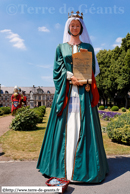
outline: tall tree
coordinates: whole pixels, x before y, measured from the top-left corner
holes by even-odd
[[[124,50],[123,50],[120,56],[117,61],[118,61],[118,66],[119,64],[118,68],[119,74],[117,77],[116,82],[118,86],[117,88],[118,92],[118,94],[124,97],[125,97],[125,103],[126,101],[125,106],[127,109],[128,105],[128,92],[130,88],[130,49],[128,49],[126,53]]]
[[[125,98],[126,101],[125,106],[127,109],[128,105],[127,98],[128,92],[130,89],[130,34],[128,33],[125,38],[122,39],[121,47],[116,47],[112,50],[101,50],[96,54],[100,69],[100,73],[96,78],[97,84],[97,88],[98,86],[100,96],[104,99],[104,105],[105,105],[108,97],[114,97],[116,93],[121,96]]]

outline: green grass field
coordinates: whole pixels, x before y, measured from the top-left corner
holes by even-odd
[[[6,153],[3,155],[11,158],[9,159],[18,160],[37,160],[38,158],[41,147],[43,140],[46,127],[51,108],[47,108],[46,110],[46,113],[43,119],[43,123],[36,125],[38,126],[38,130],[32,131],[14,131],[10,129],[9,131],[2,136],[0,138],[0,144],[2,144],[2,148],[4,153]],[[116,143],[114,143],[108,138],[107,133],[102,133],[103,137],[104,147],[107,155],[123,155],[130,154],[130,146],[125,145]],[[101,120],[101,126],[106,128],[108,121]]]

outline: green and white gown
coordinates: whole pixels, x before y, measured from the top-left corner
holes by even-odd
[[[46,130],[39,157],[37,164],[37,169],[39,169],[41,173],[47,175],[51,177],[64,177],[72,181],[84,182],[93,183],[98,183],[104,180],[106,175],[109,171],[107,160],[104,148],[100,123],[97,106],[91,108],[91,102],[93,97],[91,91],[87,92],[86,93],[85,86],[73,86],[69,83],[68,102],[66,106],[63,111],[61,116],[57,116],[63,108],[65,97],[69,72],[73,73],[72,54],[72,47],[68,43],[64,43],[58,45],[56,50],[53,73],[53,78],[55,85],[55,89],[56,89],[50,114]],[[78,47],[78,49],[82,48],[92,52],[93,57],[92,60],[92,66],[94,74],[95,72],[95,59],[93,47],[90,44],[82,42]]]

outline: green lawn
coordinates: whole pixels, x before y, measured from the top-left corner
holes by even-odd
[[[5,117],[11,115],[11,113],[9,114],[5,114],[1,116],[0,117],[0,118]]]
[[[38,126],[38,130],[32,131],[14,131],[10,129],[10,130],[1,137],[0,138],[0,144],[2,144],[2,147],[3,151],[5,154],[4,156],[10,157],[12,159],[17,160],[15,159],[23,160],[27,159],[28,160],[34,160],[38,158],[40,150],[42,144],[45,131],[50,111],[52,109],[48,108],[46,110],[46,113],[43,119],[43,122],[37,125]]]
[[[2,144],[2,146],[3,152],[6,154],[3,156],[7,156],[15,160],[19,159],[20,160],[37,160],[39,155],[40,149],[42,144],[45,131],[48,119],[50,112],[51,109],[47,107],[45,116],[43,119],[43,123],[36,125],[38,126],[38,130],[32,131],[16,131],[10,130],[1,137],[0,138],[0,144]],[[121,155],[130,154],[130,146],[125,145],[116,143],[113,143],[108,137],[106,133],[102,133],[103,137],[104,147],[107,155]],[[108,121],[101,120],[101,126],[106,128]]]

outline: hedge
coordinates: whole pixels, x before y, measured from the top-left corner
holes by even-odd
[[[42,123],[44,115],[46,111],[46,107],[44,106],[42,106],[36,107],[32,109],[31,110],[29,106],[20,108],[17,110],[15,115],[17,115],[28,109],[29,109],[33,112],[38,116],[37,121],[37,123]]]
[[[38,119],[37,118],[37,123],[42,123],[44,114],[42,113],[40,109],[36,108],[32,109],[31,108],[32,112],[33,112],[37,115]]]
[[[4,113],[5,114],[10,114],[11,112],[11,108],[9,107],[0,107],[0,111],[1,109]]]
[[[106,108],[103,106],[99,106],[99,110],[104,110]]]
[[[31,109],[27,109],[23,111],[15,116],[15,117],[12,121],[11,126],[10,124],[10,128],[16,131],[18,130],[19,131],[27,131],[36,130],[37,128],[36,126],[38,118],[37,114],[35,114]]]
[[[110,109],[113,111],[118,111],[119,109],[119,107],[118,106],[114,106]]]
[[[109,105],[107,109],[110,110],[111,110],[111,107]]]
[[[16,111],[15,115],[17,115],[22,112],[26,110],[27,109],[29,109],[29,107],[20,107],[22,108],[18,108]]]
[[[122,112],[126,112],[126,108],[123,107],[121,108]]]
[[[4,112],[1,108],[0,110],[0,115],[1,117],[4,113]]]
[[[129,113],[125,113],[119,116],[110,122],[108,123],[107,128],[107,132],[108,136],[113,142],[124,143],[128,145],[130,145],[130,111]]]

